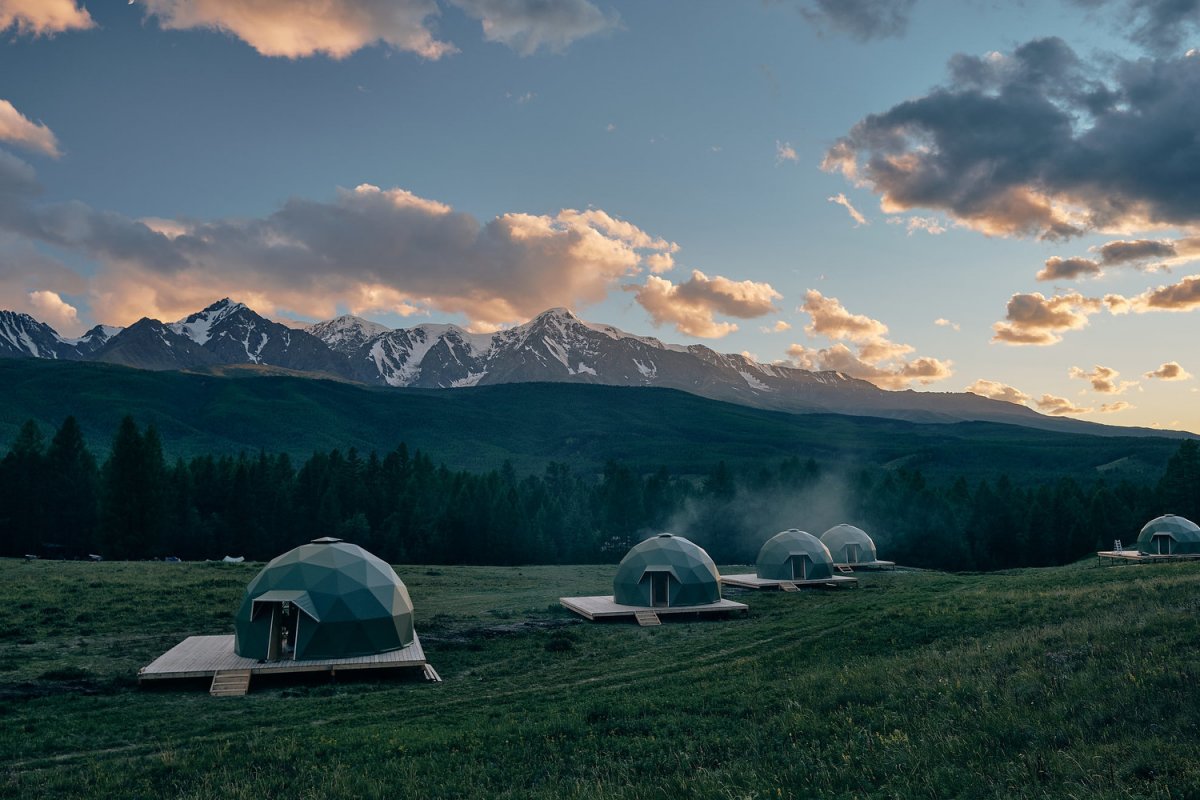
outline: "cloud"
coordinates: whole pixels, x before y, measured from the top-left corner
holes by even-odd
[[[1090,315],[1098,312],[1102,306],[1101,301],[1074,293],[1047,298],[1040,293],[1014,294],[1010,299],[1007,306],[1006,320],[993,324],[994,334],[992,341],[1015,345],[1051,345],[1062,341],[1061,332],[1085,328]]]
[[[341,59],[380,41],[396,50],[413,53],[432,61],[457,51],[453,45],[436,39],[427,21],[440,12],[435,0],[315,0],[140,0],[149,15],[165,29],[180,30],[199,28],[214,29],[237,37],[265,56],[297,58],[323,54],[335,59]]]
[[[907,235],[911,236],[916,232],[921,231],[935,236],[943,234],[948,230],[945,223],[936,217],[924,217],[920,216],[898,217],[893,216],[886,220],[889,225],[904,225],[907,231]]]
[[[1134,408],[1132,404],[1123,400],[1110,403],[1102,404],[1099,408],[1100,413],[1115,413]]]
[[[1067,0],[1075,6],[1102,11],[1105,19],[1114,23],[1114,27],[1126,35],[1132,41],[1156,52],[1168,52],[1178,50],[1190,34],[1194,34],[1200,22],[1200,0]],[[1109,10],[1115,7],[1119,10],[1114,14]]]
[[[60,154],[56,137],[46,125],[32,122],[19,112],[9,101],[0,99],[0,141],[7,142],[57,158]]]
[[[1160,286],[1133,297],[1127,297],[1116,294],[1105,295],[1103,300],[1112,314],[1145,313],[1154,311],[1187,312],[1200,307],[1200,275],[1189,275],[1174,284]]]
[[[979,379],[964,389],[964,391],[992,399],[1022,405],[1026,404],[1030,400],[1031,396],[1007,384],[984,379]]]
[[[781,142],[776,140],[776,163],[781,164],[786,161],[794,163],[798,163],[799,159],[797,153],[790,143],[786,142]]]
[[[1010,54],[958,55],[950,59],[948,84],[860,120],[826,152],[823,167],[881,195],[881,208],[891,215],[915,209],[939,209],[957,223],[990,235],[1065,238],[1093,231],[1200,225],[1200,171],[1200,115],[1181,113],[1200,93],[1200,71],[1194,58],[1147,58],[1135,61],[1114,60],[1106,69],[1082,60],[1059,38],[1027,41]]]
[[[1104,264],[1113,265],[1144,261],[1150,259],[1160,259],[1174,257],[1177,253],[1174,243],[1169,240],[1154,240],[1141,239],[1137,240],[1118,240],[1107,242],[1099,248]]]
[[[1043,394],[1036,402],[1037,409],[1046,414],[1058,416],[1083,414],[1092,412],[1094,408],[1076,406],[1069,399],[1048,394]]]
[[[1111,368],[1096,365],[1090,373],[1078,367],[1070,367],[1068,374],[1071,379],[1080,379],[1089,381],[1094,391],[1107,394],[1121,394],[1131,388],[1138,386],[1138,381],[1124,381],[1118,380],[1119,372]]]
[[[807,0],[798,5],[799,12],[820,30],[831,30],[846,34],[860,41],[901,36],[906,31],[912,9],[917,0]]]
[[[939,318],[934,321],[934,325],[941,327],[947,327],[957,332],[961,330],[961,325],[944,318]]]
[[[952,362],[926,357],[889,366],[881,366],[871,363],[856,355],[844,344],[836,343],[828,348],[814,350],[799,344],[790,344],[787,354],[799,368],[821,371],[834,371],[868,381],[883,389],[896,390],[907,388],[914,380],[926,385],[953,376]]]
[[[642,286],[630,285],[623,288],[635,293],[635,299],[650,315],[655,325],[670,323],[684,334],[705,338],[719,338],[737,330],[736,323],[716,322],[714,316],[719,313],[744,319],[754,318],[776,311],[772,301],[782,298],[769,284],[750,281],[733,281],[721,276],[710,277],[695,269],[690,279],[678,285],[651,274]]]
[[[887,339],[888,326],[867,316],[850,313],[837,298],[826,297],[816,290],[808,290],[804,304],[798,309],[810,315],[812,322],[804,327],[808,336],[823,336],[829,339],[849,341],[857,347],[857,353],[841,342],[817,351],[796,343],[789,347],[788,354],[799,367],[815,370],[832,370],[868,380],[885,389],[905,388],[914,380],[927,384],[952,376],[952,362],[926,357],[909,360],[907,356],[914,352],[914,347]]]
[[[74,251],[102,262],[90,286],[92,312],[105,321],[124,325],[145,314],[166,318],[180,316],[222,295],[236,295],[268,314],[278,307],[317,318],[335,314],[342,305],[353,313],[431,309],[464,314],[476,325],[498,325],[525,320],[551,306],[582,306],[602,299],[621,279],[639,273],[653,255],[676,252],[678,247],[600,209],[565,209],[554,214],[505,213],[485,221],[402,189],[383,189],[367,184],[340,190],[330,202],[293,198],[273,213],[259,218],[143,222],[76,203],[37,204],[38,184],[30,166],[0,150],[0,229],[19,242],[41,242]],[[740,313],[755,305],[756,297],[734,282],[718,277],[707,287],[724,313]],[[49,289],[79,294],[80,286],[29,285],[26,277],[24,290]],[[687,289],[703,295],[702,286]]]
[[[66,31],[87,29],[94,26],[94,22],[85,8],[76,4],[75,0],[0,0],[0,33],[14,27],[17,33],[35,36],[47,36]]]
[[[1085,275],[1100,275],[1102,272],[1100,264],[1094,260],[1080,257],[1064,258],[1055,256],[1047,259],[1043,269],[1036,274],[1036,279],[1040,281],[1073,280]]]
[[[1177,362],[1172,361],[1163,363],[1158,369],[1145,373],[1144,377],[1148,379],[1158,379],[1166,381],[1181,381],[1191,379],[1193,376],[1189,373]]]
[[[869,224],[865,217],[856,209],[846,197],[844,193],[839,193],[826,199],[830,202],[843,206],[857,225],[861,226]]]
[[[50,325],[60,334],[68,337],[79,335],[84,332],[84,327],[81,323],[76,308],[63,300],[61,296],[55,292],[46,290],[39,290],[28,293],[28,302],[35,318]]]
[[[541,50],[560,53],[575,41],[615,29],[620,24],[619,16],[614,12],[604,12],[587,0],[449,0],[482,23],[485,40],[504,44],[524,57]]]

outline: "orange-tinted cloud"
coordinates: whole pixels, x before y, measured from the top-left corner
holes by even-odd
[[[980,378],[969,386],[965,387],[964,391],[992,399],[1022,405],[1026,404],[1030,400],[1031,396],[1010,385]]]
[[[1058,416],[1084,414],[1095,410],[1090,407],[1081,407],[1076,405],[1069,399],[1048,394],[1043,394],[1036,402],[1037,409],[1046,414]]]
[[[1127,381],[1119,380],[1119,373],[1116,369],[1096,365],[1090,373],[1078,367],[1071,367],[1068,373],[1070,378],[1089,381],[1094,391],[1107,394],[1121,394],[1131,388],[1138,386],[1138,381]]]
[[[1062,341],[1061,332],[1081,329],[1087,325],[1089,316],[1101,310],[1102,304],[1100,300],[1085,297],[1077,292],[1047,298],[1040,293],[1014,294],[1008,302],[1005,321],[994,323],[993,341],[1016,345],[1050,345]]]
[[[57,158],[60,154],[56,136],[46,125],[32,122],[18,111],[9,101],[0,99],[0,141],[7,142]]]
[[[36,36],[47,36],[67,31],[87,29],[94,26],[94,22],[85,8],[79,5],[73,0],[0,0],[0,33],[13,27],[18,34],[24,34]]]
[[[1181,381],[1190,379],[1193,376],[1185,370],[1178,362],[1172,361],[1163,363],[1160,367],[1155,370],[1145,373],[1144,377],[1150,379],[1158,379],[1166,381]]]
[[[696,269],[688,280],[678,285],[666,279],[651,275],[642,286],[625,286],[626,290],[634,292],[636,301],[648,312],[656,325],[671,323],[682,333],[703,338],[719,338],[739,329],[735,323],[717,322],[714,317],[717,313],[744,319],[759,317],[776,311],[774,301],[782,297],[769,284],[751,281],[733,281],[721,276],[709,277]]]

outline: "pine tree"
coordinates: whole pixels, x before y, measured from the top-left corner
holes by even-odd
[[[72,557],[84,556],[94,549],[98,516],[98,488],[99,476],[95,459],[87,448],[80,428],[74,416],[68,416],[53,438],[46,455],[46,485],[50,501],[46,507],[48,534],[63,545],[65,555]]]
[[[104,466],[101,523],[101,540],[108,558],[147,558],[159,550],[161,536],[165,529],[166,512],[164,487],[165,471],[160,441],[154,427],[149,427],[143,436],[131,416],[126,416],[122,421],[115,436],[111,453]]]

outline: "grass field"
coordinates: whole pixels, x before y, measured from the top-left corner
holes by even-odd
[[[375,679],[348,682],[256,683],[248,697],[214,699],[201,686],[139,691],[135,671],[187,635],[230,632],[233,609],[256,567],[209,564],[0,562],[0,764],[5,764],[1,796],[238,798],[415,797],[661,798],[960,797],[1182,798],[1200,796],[1200,660],[1200,564],[1097,568],[1085,562],[1070,567],[985,575],[902,572],[863,575],[860,590],[730,594],[752,605],[749,616],[722,622],[671,623],[658,628],[575,622],[555,602],[561,594],[608,593],[613,567],[458,568],[399,567],[416,605],[418,629],[444,684]]]

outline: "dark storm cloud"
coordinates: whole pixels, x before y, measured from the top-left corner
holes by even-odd
[[[1142,46],[1157,52],[1176,52],[1200,26],[1200,0],[1068,0],[1072,5],[1093,10],[1116,23],[1129,39]]]
[[[957,56],[950,61],[950,83],[862,120],[828,150],[823,165],[881,194],[883,210],[894,213],[917,208],[944,210],[960,223],[993,235],[1065,238],[1093,230],[1161,224],[1189,226],[1200,223],[1200,115],[1194,112],[1195,97],[1200,96],[1200,56],[1118,62],[1105,82],[1090,76],[1095,72],[1059,39],[1041,39],[1021,45],[1011,55]]]

